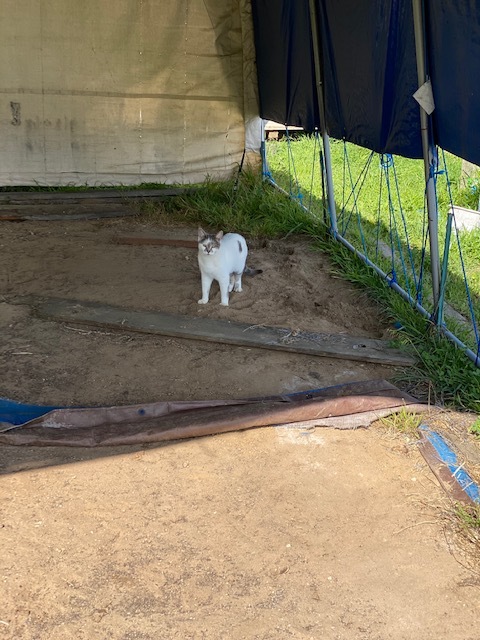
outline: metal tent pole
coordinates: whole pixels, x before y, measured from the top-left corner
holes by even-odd
[[[440,268],[438,222],[438,214],[434,173],[436,161],[435,148],[430,144],[429,135],[429,124],[427,112],[420,105],[420,113],[421,133],[425,172],[426,191],[428,218],[432,286],[434,309],[434,317],[437,318],[440,295]],[[412,0],[417,72],[419,88],[427,81],[425,50],[424,25],[423,0]]]
[[[309,0],[310,17],[312,41],[316,86],[317,99],[320,119],[320,129],[322,137],[324,153],[326,184],[327,182],[327,197],[330,216],[331,228],[334,236],[338,230],[333,180],[331,154],[330,149],[330,139],[326,131],[326,124],[324,98],[319,49],[320,45],[317,22],[316,0]]]

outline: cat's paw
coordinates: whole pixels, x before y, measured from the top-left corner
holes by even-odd
[[[202,298],[203,299],[198,300],[198,304],[206,304],[208,303],[208,299],[206,299],[206,300]]]
[[[236,292],[242,292],[242,288],[241,285],[237,284],[236,283],[233,290]]]
[[[221,302],[220,304],[221,306],[225,306],[227,307],[229,306],[229,302],[227,301],[225,302]]]
[[[234,287],[233,283],[232,285],[231,283],[228,288],[228,292],[231,293],[233,291]]]

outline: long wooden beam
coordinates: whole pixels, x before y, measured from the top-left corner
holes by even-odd
[[[315,333],[262,325],[252,325],[225,320],[172,314],[149,311],[136,311],[92,302],[58,299],[35,299],[30,296],[24,300],[26,304],[33,304],[39,317],[62,322],[76,323],[105,328],[213,342],[245,347],[285,351],[294,353],[376,363],[387,365],[402,366],[412,365],[414,361],[412,357],[399,350],[391,348],[387,342],[382,340],[338,334]]]

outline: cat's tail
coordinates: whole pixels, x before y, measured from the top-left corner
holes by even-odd
[[[257,275],[263,273],[263,271],[262,269],[258,269],[250,268],[246,266],[243,272],[243,276],[244,275],[252,277]]]

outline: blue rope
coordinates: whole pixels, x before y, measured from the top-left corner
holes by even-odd
[[[426,251],[429,230],[428,229],[428,225],[426,222],[427,218],[426,203],[426,190],[424,194],[423,220],[422,221],[422,247],[420,267],[419,272],[418,283],[416,291],[416,301],[422,304],[423,294],[423,278],[425,265]]]
[[[357,199],[365,183],[369,168],[375,153],[372,151],[369,155],[355,183],[353,181],[346,143],[344,140],[344,159],[346,160],[345,164],[348,169],[351,187],[351,191],[347,201],[343,204],[342,215],[352,196],[354,201],[354,206],[342,230],[342,235],[345,235],[351,220],[354,209],[357,214],[357,218],[360,216],[357,204]],[[361,182],[357,192],[355,191],[361,179]],[[361,228],[361,222],[360,225],[360,232],[363,237],[363,232]],[[344,186],[345,184],[345,170],[344,172]]]
[[[398,248],[399,259],[402,267],[405,284],[409,297],[412,298],[410,287],[410,280],[408,276],[407,270],[403,253],[402,245],[397,225],[390,181],[390,167],[394,167],[394,161],[392,156],[390,156],[387,162],[382,162],[382,166],[384,173],[388,196],[388,200],[390,216],[390,236],[392,259],[392,273],[394,277],[396,277],[395,268],[395,257],[394,236],[393,231],[395,231],[395,237]],[[397,196],[400,201],[400,198],[396,173],[394,171],[394,176],[397,187]]]
[[[389,223],[389,235],[390,239],[391,259],[391,272],[393,281],[396,282],[395,259],[395,246],[393,236],[393,226],[392,222],[393,212],[393,208],[391,200],[391,192],[389,184],[388,175],[388,163],[382,167],[384,174],[385,178],[388,197]]]
[[[380,178],[379,183],[379,197],[377,214],[376,231],[375,254],[375,260],[378,260],[378,251],[380,235],[380,226],[381,210],[382,200],[383,178],[383,171],[380,171],[379,174]],[[382,161],[382,156],[380,154],[380,165]]]
[[[357,215],[357,224],[360,234],[364,254],[368,259],[368,251],[361,221],[361,216],[358,207],[358,197],[365,182],[366,177],[374,152],[371,152],[356,182],[354,183],[349,160],[348,153],[346,154],[348,171],[350,180],[351,190],[351,196],[353,196],[354,204],[354,209]],[[357,194],[355,191],[357,185],[362,175],[363,175],[363,179]],[[349,219],[350,220],[352,214],[351,212]],[[344,142],[345,148],[346,150],[346,145]]]
[[[414,261],[410,243],[408,231],[405,217],[401,201],[398,179],[397,175],[396,168],[393,156],[392,157],[392,164],[395,183],[399,209],[403,225],[408,253],[410,264],[412,274],[414,279],[415,289],[417,289],[417,281]]]
[[[460,235],[459,235],[453,208],[453,200],[451,190],[451,184],[449,178],[447,166],[445,159],[445,154],[442,148],[443,160],[447,184],[447,188],[452,209],[453,215],[453,222],[455,227],[455,231],[460,260],[468,304],[470,314],[472,322],[475,338],[477,345],[477,362],[474,364],[478,364],[478,360],[480,355],[480,340],[476,318],[469,286],[463,254],[461,246]]]
[[[301,192],[297,175],[291,142],[291,138],[287,126],[286,127],[286,133],[288,153],[289,163],[289,167],[290,187],[289,191],[291,196],[296,199],[298,199],[299,203],[302,204],[303,195]],[[293,168],[293,173],[295,181],[296,190],[296,194],[293,193],[292,186],[292,172],[290,168],[290,163]]]
[[[342,235],[345,235],[347,227],[344,216],[345,211],[346,207],[345,196],[346,174],[346,156],[347,154],[345,142],[344,143],[343,163],[342,168],[342,209],[340,215],[342,219]]]
[[[314,177],[316,165],[316,155],[318,140],[318,130],[315,131],[314,139],[315,141],[313,153],[312,167],[309,200],[308,208],[310,212],[312,207],[313,193],[313,189]]]

